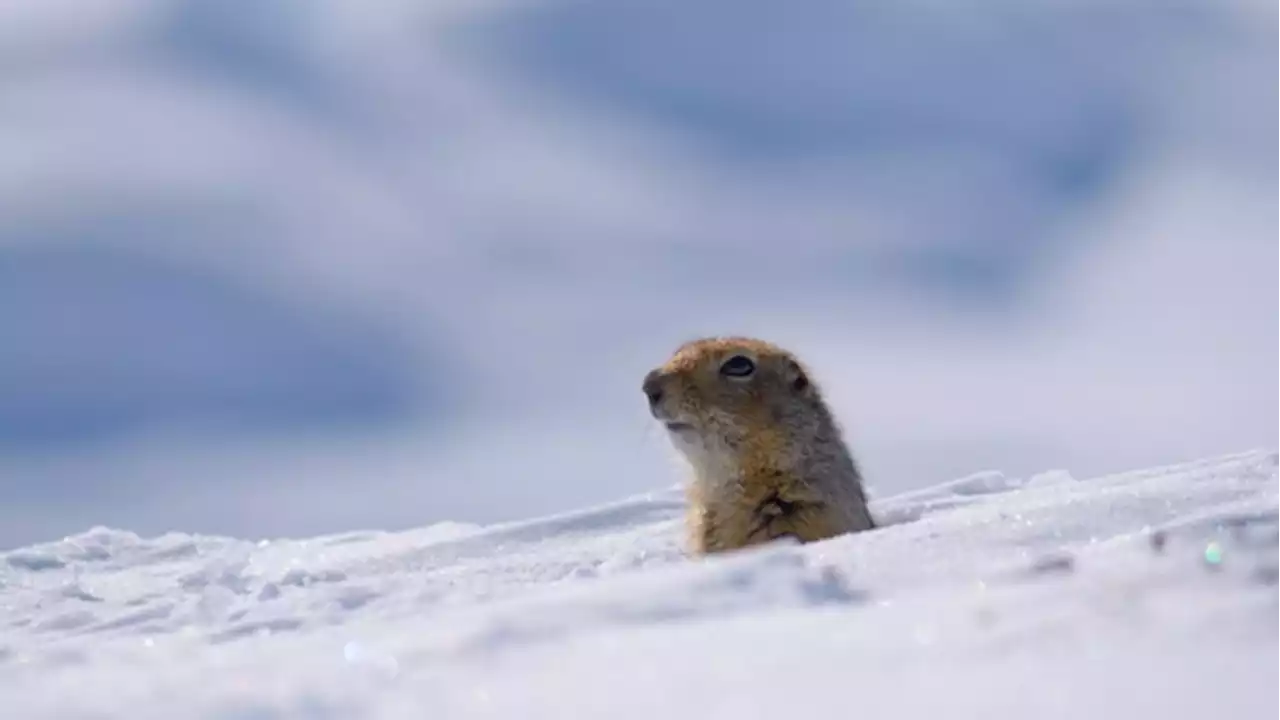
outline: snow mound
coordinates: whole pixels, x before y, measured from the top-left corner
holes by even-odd
[[[152,539],[105,528],[0,555],[0,702],[9,717],[31,718],[556,718],[738,718],[801,715],[924,718],[944,711],[948,717],[1275,717],[1277,661],[1277,453],[1258,451],[1086,480],[1058,470],[1019,480],[991,471],[873,503],[881,529],[804,546],[786,543],[711,559],[688,559],[681,549],[681,496],[675,489],[555,517],[490,527],[444,524],[401,533],[354,532],[302,540],[251,541],[173,533]]]

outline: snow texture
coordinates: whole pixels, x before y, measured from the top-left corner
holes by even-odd
[[[0,706],[6,719],[84,718],[262,720],[281,718],[728,718],[779,717],[936,718],[1275,718],[1277,713],[1277,453],[1256,451],[1087,480],[1056,470],[1020,480],[992,471],[874,502],[881,529],[804,546],[788,543],[711,559],[689,560],[680,549],[682,498],[678,488],[564,515],[493,527],[441,524],[407,532],[353,532],[301,540],[252,541],[174,533],[152,538],[106,528],[0,554]]]

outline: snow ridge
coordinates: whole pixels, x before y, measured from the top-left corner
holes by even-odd
[[[353,532],[301,540],[245,540],[174,533],[150,539],[107,528],[0,554],[0,703],[24,718],[619,717],[755,717],[804,711],[841,715],[852,698],[876,717],[922,717],[942,709],[966,717],[1195,715],[1202,712],[1274,718],[1277,662],[1277,452],[1253,451],[1082,481],[1060,470],[1020,479],[989,471],[872,503],[881,529],[804,546],[788,543],[713,559],[691,560],[680,549],[681,498],[677,488],[563,515],[490,527],[445,523],[405,532]]]

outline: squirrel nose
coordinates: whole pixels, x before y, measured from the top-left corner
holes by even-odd
[[[644,380],[642,388],[651,406],[656,405],[661,399],[663,394],[660,375],[656,369],[648,373]]]

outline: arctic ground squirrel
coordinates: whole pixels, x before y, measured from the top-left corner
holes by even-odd
[[[743,337],[702,338],[680,346],[666,363],[648,373],[642,383],[652,417],[663,423],[673,443],[692,467],[693,477],[687,487],[688,505],[687,525],[689,549],[695,556],[740,549],[791,536],[802,544],[874,528],[858,466],[845,443],[840,427],[808,370],[792,353],[765,341]]]

